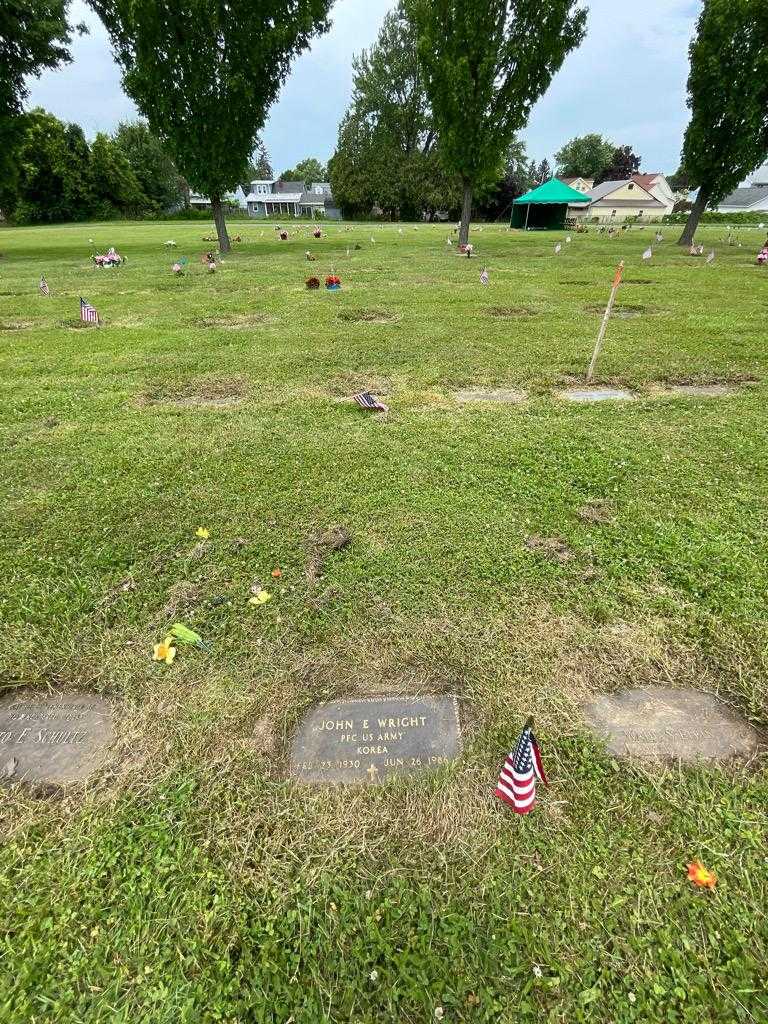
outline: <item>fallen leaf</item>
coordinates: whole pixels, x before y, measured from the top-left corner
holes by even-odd
[[[691,882],[698,887],[705,887],[711,889],[715,887],[717,880],[716,875],[705,867],[699,861],[695,861],[688,865],[688,877]]]

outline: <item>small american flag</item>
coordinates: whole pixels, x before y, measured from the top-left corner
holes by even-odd
[[[365,391],[354,395],[352,399],[363,409],[373,411],[388,412],[388,407],[369,392]]]
[[[484,267],[480,275],[480,281],[484,286],[488,286],[489,282],[489,275],[487,269]]]
[[[41,275],[39,283],[39,290],[42,295],[46,296],[50,296],[50,288],[44,276],[45,275]]]
[[[561,243],[558,243],[555,247],[554,251],[555,255],[557,255],[561,252],[562,248],[562,247]]]
[[[546,785],[548,781],[545,775],[536,738],[532,730],[532,719],[528,719],[515,748],[507,758],[501,772],[494,795],[513,808],[515,812],[521,815],[529,813],[533,808],[536,797],[536,777]]]
[[[706,263],[710,264],[714,263],[716,257],[715,250],[711,251],[707,258]]]
[[[80,300],[80,318],[82,322],[99,324],[99,317],[95,308],[81,297]]]
[[[651,259],[653,255],[652,247],[649,246],[645,251],[642,256],[643,260],[647,261]]]

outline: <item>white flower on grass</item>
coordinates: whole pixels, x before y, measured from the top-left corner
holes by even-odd
[[[434,1011],[434,1018],[437,1020],[442,1020],[444,1017],[444,1010],[441,1006],[437,1006]]]
[[[377,970],[374,969],[370,972],[369,977],[370,981],[375,982],[376,982],[378,978],[378,974]]]
[[[533,973],[536,978],[542,978],[543,974],[542,968],[537,965],[533,965]]]
[[[628,995],[628,999],[631,1004],[634,1004],[636,1001],[636,996],[633,992],[629,992]]]

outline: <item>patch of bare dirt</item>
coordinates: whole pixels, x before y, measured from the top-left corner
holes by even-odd
[[[309,541],[309,558],[306,571],[307,583],[311,586],[315,585],[324,572],[326,562],[331,556],[347,547],[351,541],[351,535],[345,527],[336,525],[312,536]]]
[[[399,318],[397,315],[383,310],[369,309],[359,309],[355,310],[343,310],[338,313],[338,318],[343,321],[353,323],[363,322],[365,323],[384,324],[396,322]]]
[[[613,516],[610,508],[605,502],[589,502],[581,507],[576,514],[583,522],[594,525],[610,525],[613,521]]]
[[[656,282],[650,279],[624,279],[624,285],[637,285],[646,286],[655,284]]]
[[[25,330],[34,326],[31,321],[5,321],[0,323],[0,331],[9,331],[7,332]]]
[[[642,305],[633,305],[623,304],[614,306],[611,316],[615,319],[635,319],[658,311]],[[586,312],[594,314],[604,315],[606,306],[598,304],[592,304],[585,307]]]
[[[152,406],[166,406],[180,408],[227,408],[241,405],[247,399],[247,385],[244,379],[238,376],[214,378],[208,377],[147,390],[138,399],[139,405]]]
[[[503,319],[510,318],[524,318],[536,316],[538,312],[528,307],[504,307],[497,306],[490,307],[487,311],[490,316]]]
[[[189,581],[179,581],[171,586],[168,591],[166,603],[161,614],[163,618],[171,619],[176,618],[194,608],[199,602],[201,597],[200,588],[195,584]]]
[[[251,314],[223,314],[219,316],[209,316],[198,318],[194,321],[195,325],[207,328],[213,328],[242,329],[270,322],[271,317],[261,313],[253,313]]]
[[[527,537],[524,545],[530,550],[553,562],[564,563],[574,560],[576,556],[575,552],[559,537],[545,537],[535,534]]]

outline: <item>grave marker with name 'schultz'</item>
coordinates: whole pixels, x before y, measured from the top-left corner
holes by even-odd
[[[95,695],[40,695],[26,691],[9,695],[0,700],[0,776],[4,782],[57,785],[83,781],[102,765],[114,740],[111,703]]]
[[[411,774],[437,768],[460,756],[462,745],[457,700],[453,695],[414,697],[381,697],[338,701],[317,706],[306,715],[293,738],[291,753],[291,770],[300,781],[310,783],[377,783],[392,775]]]

